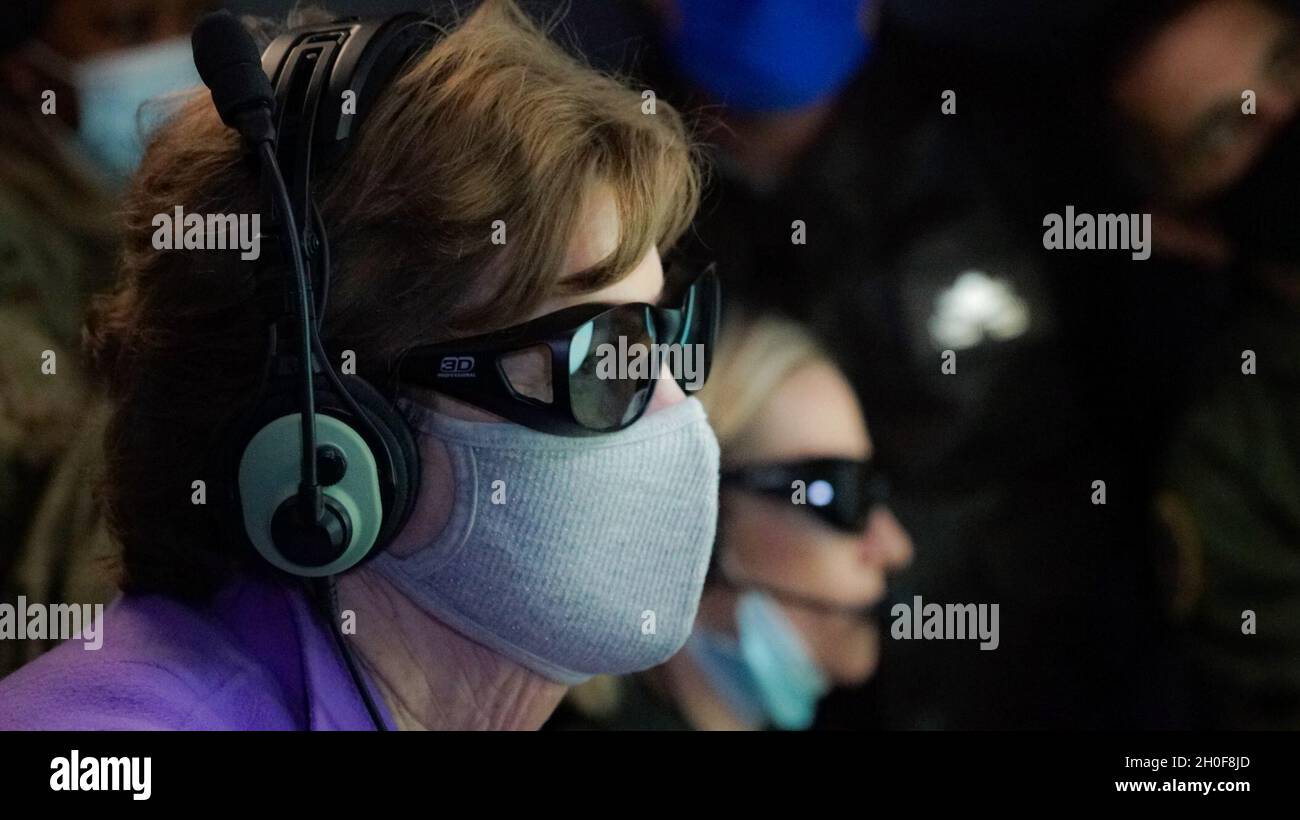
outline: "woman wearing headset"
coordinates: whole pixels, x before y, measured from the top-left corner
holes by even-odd
[[[871,445],[856,397],[842,375],[802,328],[782,319],[738,313],[728,316],[707,387],[700,395],[722,447],[722,507],[714,563],[693,633],[684,650],[661,667],[614,681],[601,677],[575,689],[548,729],[802,729],[810,727],[818,700],[832,685],[855,686],[873,675],[879,655],[880,628],[870,611],[884,599],[886,575],[911,560],[911,540],[885,504],[887,487],[870,460]]]
[[[709,342],[717,295],[712,274],[666,276],[660,258],[693,218],[699,180],[686,132],[669,106],[644,114],[640,95],[573,62],[507,0],[489,0],[412,63],[378,96],[346,158],[315,181],[320,225],[332,237],[332,281],[323,313],[318,381],[333,367],[394,391],[387,397],[354,383],[347,406],[365,408],[349,422],[364,444],[320,451],[320,482],[346,543],[379,532],[372,554],[325,586],[321,611],[299,577],[332,570],[267,536],[283,524],[268,486],[298,477],[299,460],[275,461],[275,452],[300,446],[295,403],[250,438],[241,420],[264,411],[268,337],[253,269],[235,250],[158,250],[156,216],[174,211],[247,215],[259,211],[259,186],[237,134],[223,125],[206,94],[194,97],[153,139],[131,190],[119,284],[92,310],[87,345],[115,405],[106,440],[105,504],[121,551],[123,596],[105,613],[99,649],[72,639],[0,682],[0,728],[135,729],[537,728],[571,685],[600,673],[625,673],[659,664],[683,645],[691,629],[714,535],[719,451],[702,408],[667,371],[606,379],[597,359],[613,341]],[[379,517],[365,513],[347,483],[388,462],[395,476]],[[238,467],[232,506],[221,503],[222,463]],[[325,412],[317,413],[322,442],[347,438]]]

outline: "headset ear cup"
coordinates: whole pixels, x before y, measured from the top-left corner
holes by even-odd
[[[345,419],[367,439],[379,468],[379,476],[384,504],[383,521],[375,544],[370,551],[371,555],[387,546],[410,517],[419,490],[420,466],[417,446],[408,424],[391,402],[368,382],[356,376],[340,376],[349,394],[365,413],[380,437],[380,441],[370,441],[373,436],[368,426],[353,420],[351,412],[332,394],[325,396],[325,411]]]
[[[365,558],[377,543],[384,516],[380,471],[372,446],[348,422],[327,414],[316,414],[317,452],[328,449],[341,456],[347,468],[321,487],[325,512],[323,520],[304,520],[298,506],[301,477],[301,412],[295,411],[273,419],[256,430],[241,454],[237,477],[242,518],[252,547],[270,563],[286,573],[303,577],[321,577],[344,572]]]
[[[395,407],[371,385],[356,377],[341,376],[344,386],[371,424],[362,423],[344,400],[331,389],[317,387],[317,427],[323,443],[331,443],[342,451],[346,465],[343,484],[323,486],[325,497],[353,514],[343,514],[348,523],[349,541],[337,556],[322,556],[306,561],[294,544],[278,544],[270,532],[281,497],[296,485],[300,462],[297,440],[299,405],[296,380],[284,380],[267,391],[255,416],[244,426],[245,436],[231,451],[238,455],[225,471],[234,484],[232,518],[240,524],[235,528],[266,561],[291,574],[312,578],[344,571],[385,548],[410,516],[418,493],[420,471],[418,451],[410,429]],[[379,495],[376,502],[363,502],[374,495],[353,482],[361,478],[364,471],[372,471]],[[362,540],[370,545],[363,549],[355,548]]]

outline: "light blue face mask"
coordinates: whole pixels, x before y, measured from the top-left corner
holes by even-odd
[[[145,103],[200,84],[188,38],[179,38],[128,50],[113,52],[75,65],[71,72],[78,93],[80,138],[92,157],[111,178],[120,181],[130,175],[139,163],[149,133],[167,114],[167,106]]]
[[[868,56],[870,43],[863,27],[863,0],[676,0],[678,26],[668,33],[668,54],[684,77],[725,104],[742,111],[758,113],[798,109],[836,94],[851,80]]]
[[[768,722],[784,730],[802,730],[812,726],[818,701],[829,691],[829,682],[813,660],[804,641],[776,602],[766,593],[750,589],[739,596],[736,609],[737,639],[698,626],[685,647],[697,665],[741,720],[751,726]]]

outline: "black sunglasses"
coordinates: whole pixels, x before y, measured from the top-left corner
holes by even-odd
[[[698,392],[707,378],[720,316],[720,286],[713,265],[677,282],[682,291],[678,307],[669,308],[643,303],[606,304],[586,302],[515,326],[474,337],[414,348],[399,356],[392,375],[396,382],[435,390],[539,431],[563,436],[587,436],[615,432],[632,425],[644,414],[665,363],[686,393]],[[524,364],[540,356],[548,372],[542,384],[532,383]]]
[[[722,483],[726,486],[785,500],[788,504],[795,502],[797,491],[803,490],[802,504],[795,503],[795,508],[807,511],[839,530],[852,533],[865,532],[870,515],[876,506],[886,504],[890,493],[888,481],[871,461],[831,458],[784,463],[752,465],[722,472]]]

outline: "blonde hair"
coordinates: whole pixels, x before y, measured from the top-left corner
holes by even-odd
[[[800,368],[831,361],[813,337],[803,326],[771,314],[756,315],[738,312],[728,315],[723,325],[711,367],[707,386],[698,394],[721,446],[724,464],[736,458],[732,445],[747,431],[757,415],[783,381]]]
[[[808,331],[798,324],[771,314],[753,314],[732,307],[727,313],[712,360],[707,386],[696,395],[705,408],[722,450],[723,465],[744,455],[735,452],[734,445],[747,431],[760,411],[783,381],[802,367],[831,361]],[[586,719],[600,721],[616,713],[623,702],[625,684],[621,679],[610,676],[597,676],[570,689],[565,700]]]

